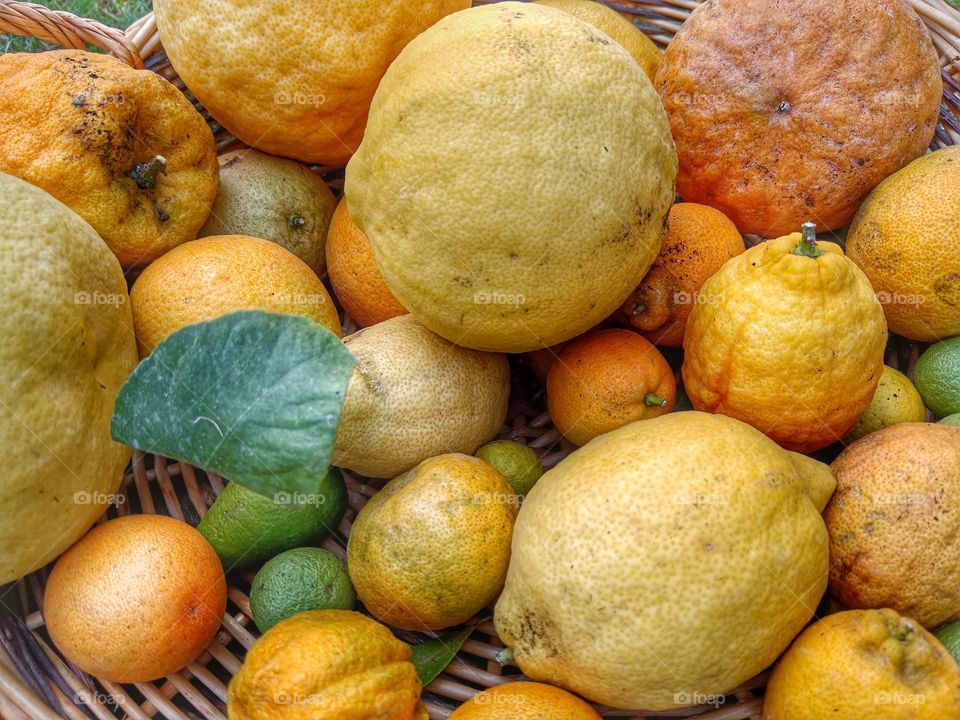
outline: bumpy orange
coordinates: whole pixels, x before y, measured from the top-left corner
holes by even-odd
[[[811,230],[807,237],[797,233],[760,244],[732,259],[705,283],[688,321],[684,342],[685,356],[682,372],[686,391],[696,409],[725,414],[751,424],[788,449],[807,452],[827,446],[848,434],[872,399],[882,373],[887,331],[882,309],[866,277],[832,242],[815,243]]]
[[[635,421],[658,416],[673,411],[676,397],[676,384],[673,372],[663,356],[650,342],[635,332],[616,328],[595,331],[572,342],[563,349],[547,373],[547,392],[550,414],[558,430],[574,444],[583,445],[595,437]]]
[[[229,720],[413,720],[427,720],[427,714],[419,700],[421,685],[411,658],[411,647],[394,637],[388,628],[357,612],[331,609],[301,612],[279,623],[266,632],[248,652],[243,665],[229,684],[227,708]]]
[[[601,720],[599,713],[578,697],[564,690],[547,684],[531,682],[515,682],[497,686],[476,695],[454,711],[449,720]]]
[[[341,331],[340,322],[333,303],[321,281],[303,261],[278,244],[262,239],[239,235],[206,237],[180,246],[148,266],[134,284],[131,293],[134,326],[141,357],[145,357],[167,336],[186,325],[209,320],[237,310],[260,310],[299,315],[310,318],[338,335]]]
[[[214,638],[226,608],[227,587],[220,560],[203,535],[185,522],[161,515],[133,515],[112,520],[93,529],[59,558],[52,571],[45,588],[44,613],[49,634],[62,654],[89,674],[118,683],[149,682],[177,671],[195,659]]]
[[[681,347],[687,321],[702,284],[728,260],[745,250],[743,239],[736,227],[723,213],[711,207],[694,203],[677,203],[671,209],[668,216],[668,232],[659,254],[644,279],[623,305],[618,320],[635,328],[656,345]]]
[[[362,328],[407,313],[407,311],[392,294],[377,266],[368,238],[356,225],[350,217],[346,201],[341,200],[335,210],[331,221],[326,244],[326,260],[328,274],[335,293],[349,316]]]
[[[147,263],[179,244],[194,239],[209,212],[218,190],[218,170],[213,135],[202,117],[178,89],[151,70],[135,70],[115,58],[76,50],[0,55],[0,171],[15,175],[47,191],[91,224],[125,267]]]
[[[213,116],[242,141],[266,152],[313,163],[342,164],[354,153],[362,138],[371,99],[385,70],[410,40],[449,13],[469,7],[469,0],[306,0],[293,4],[285,0],[259,0],[253,3],[236,0],[155,0],[154,9],[161,40],[177,72]]]

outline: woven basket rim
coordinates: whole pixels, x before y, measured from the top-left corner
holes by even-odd
[[[0,717],[12,720],[56,720],[63,717],[79,720],[88,717],[79,707],[104,720],[114,717],[97,699],[98,688],[82,672],[66,663],[36,631],[44,623],[39,607],[46,570],[41,570],[13,585],[23,602],[33,597],[35,610],[22,618],[0,618]],[[123,687],[98,680],[99,685],[114,698],[127,697],[120,705],[128,716],[140,720],[161,717],[171,720],[190,720],[169,698],[178,695],[188,700],[192,713],[219,720],[226,717],[210,698],[222,699],[223,681],[206,670],[207,664],[217,662],[232,675],[240,661],[229,646],[247,649],[254,641],[248,599],[243,589],[230,582],[230,606],[217,639],[201,659],[165,681]],[[105,50],[135,68],[148,67],[175,82],[180,82],[164,55],[153,11],[123,30],[34,3],[0,0],[0,32],[32,37],[69,48],[82,49],[89,44]],[[124,481],[143,512],[155,512],[159,496],[169,514],[185,519],[203,513],[224,482],[213,473],[204,473],[187,464],[137,452]],[[939,54],[944,82],[944,102],[934,146],[960,145],[960,12],[942,0],[905,0],[924,21]],[[457,661],[428,688],[427,705],[432,719],[446,718],[450,710],[435,699],[463,702],[480,688],[516,678],[502,675],[494,657],[499,646],[491,621],[485,620],[463,650],[474,662]],[[544,456],[545,465],[553,465],[569,451],[569,445],[547,454],[561,440],[542,404],[542,388],[516,403],[512,397],[510,423],[500,435],[526,442]],[[635,21],[659,44],[665,46],[700,0],[602,0]],[[737,720],[760,717],[763,699],[753,693],[765,685],[765,673],[730,693],[736,703],[717,708],[702,707],[656,715],[687,718],[689,712],[701,720]],[[350,492],[350,514],[356,512],[381,484],[346,474]],[[920,353],[917,344],[907,343],[891,347],[886,363],[910,371]],[[323,542],[323,547],[342,555],[351,520],[347,516],[339,529]],[[217,132],[219,152],[238,145],[221,127]],[[604,710],[604,717],[646,718],[640,714]],[[126,501],[119,513],[138,511]],[[61,707],[62,716],[50,708]]]

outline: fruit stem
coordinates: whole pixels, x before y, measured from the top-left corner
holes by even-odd
[[[816,225],[812,222],[807,221],[802,225],[802,236],[801,240],[792,252],[792,254],[815,258],[823,255],[825,251],[818,246],[816,242]]]
[[[669,402],[665,399],[652,392],[649,392],[645,397],[645,404],[650,407],[666,407]]]
[[[288,218],[288,223],[291,228],[296,229],[302,227],[306,222],[305,218],[299,215],[295,214]]]
[[[166,174],[167,161],[162,155],[156,155],[153,159],[145,163],[139,163],[127,174],[133,178],[140,189],[149,189],[155,186],[157,178],[160,173]]]
[[[501,666],[513,663],[515,656],[513,649],[506,647],[495,655],[497,661]]]

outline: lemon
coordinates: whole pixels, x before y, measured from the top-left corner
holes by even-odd
[[[431,330],[457,344],[488,351],[522,352],[557,344],[598,324],[623,303],[655,259],[664,236],[666,215],[674,199],[677,158],[666,113],[647,76],[628,52],[601,30],[561,10],[529,3],[503,2],[474,7],[446,17],[414,39],[389,67],[374,97],[364,138],[346,170],[345,191],[351,217],[368,237],[379,268],[397,300]]]
[[[926,409],[919,393],[907,376],[888,366],[884,366],[877,389],[870,403],[854,428],[848,435],[848,439],[854,440],[892,425],[905,422],[924,422],[926,418]]]
[[[960,336],[931,345],[922,355],[916,365],[914,376],[916,385],[925,403],[938,418],[960,413]]]
[[[304,547],[285,551],[267,562],[255,576],[250,593],[250,607],[256,625],[263,633],[284,619],[303,611],[329,609],[352,610],[355,604],[356,596],[347,571],[345,562],[328,551],[320,548]]]
[[[536,453],[530,448],[515,441],[503,439],[488,443],[480,448],[475,455],[501,473],[518,495],[522,496],[526,495],[545,471]]]

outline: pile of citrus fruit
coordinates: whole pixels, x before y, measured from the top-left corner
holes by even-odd
[[[80,50],[0,55],[0,456],[3,460],[0,582],[13,582],[51,563],[42,608],[48,638],[72,665],[108,683],[150,683],[192,664],[214,640],[227,606],[228,580],[243,587],[259,637],[229,684],[225,707],[230,720],[599,720],[605,707],[681,716],[685,707],[723,704],[753,676],[772,668],[763,698],[763,720],[960,720],[960,318],[960,147],[929,151],[943,98],[940,61],[929,32],[906,0],[707,0],[696,7],[664,52],[624,16],[593,0],[470,3],[466,0],[261,2],[154,0],[162,46],[190,92],[245,148],[218,155],[213,133],[185,94],[155,73]],[[116,495],[133,448],[178,459],[229,480],[196,528],[179,519],[137,513],[95,524]],[[496,658],[523,676],[443,708],[422,695],[482,619],[491,617],[504,649]],[[549,409],[554,441],[525,445],[510,392],[522,385]],[[339,200],[313,166],[346,167]],[[441,635],[438,646],[408,643],[411,631]]]

